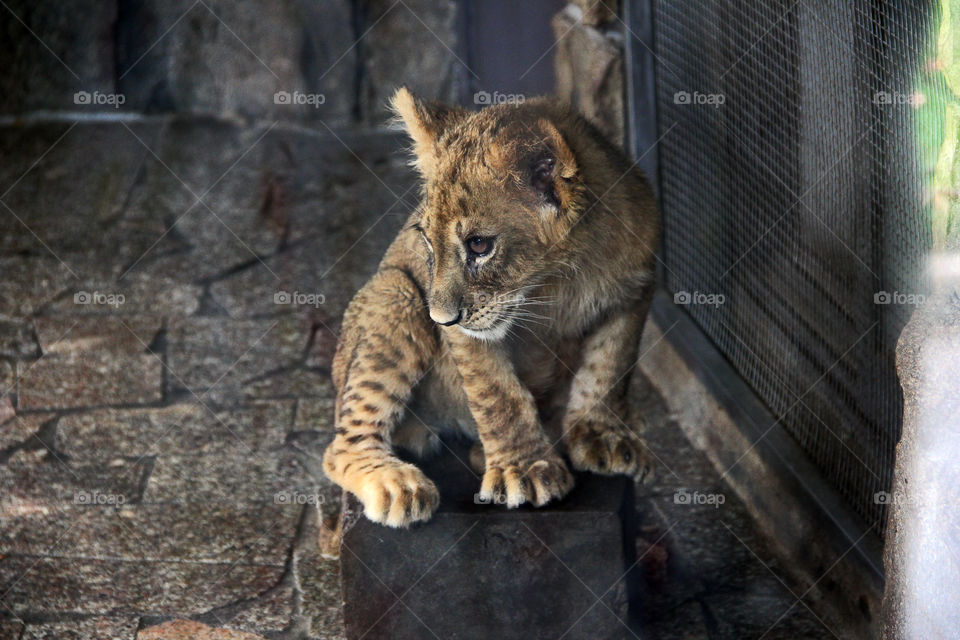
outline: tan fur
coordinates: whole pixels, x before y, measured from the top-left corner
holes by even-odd
[[[398,460],[392,448],[399,445],[421,455],[437,448],[440,429],[452,429],[478,438],[483,448],[471,454],[471,463],[483,466],[480,497],[513,507],[526,502],[539,506],[565,495],[574,482],[563,453],[575,469],[642,476],[648,468],[647,445],[626,425],[626,393],[653,287],[655,250],[659,237],[659,217],[647,180],[591,126],[565,106],[543,97],[518,105],[498,105],[475,112],[419,100],[401,88],[391,103],[413,139],[415,163],[423,177],[423,202],[391,246],[374,277],[358,293],[347,310],[333,368],[337,397],[336,436],[324,455],[324,469],[331,479],[363,501],[368,518],[395,527],[429,519],[440,500],[435,486],[415,465]]]

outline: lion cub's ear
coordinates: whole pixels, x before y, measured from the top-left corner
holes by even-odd
[[[571,205],[577,185],[578,167],[574,154],[555,125],[546,119],[541,119],[537,123],[539,138],[538,142],[526,159],[530,185],[541,197],[546,205],[558,211],[564,211]]]
[[[467,111],[461,108],[434,101],[426,101],[418,99],[406,87],[400,87],[391,99],[391,106],[398,119],[403,123],[414,143],[414,164],[425,178],[433,176],[436,166],[436,142],[443,131],[467,115]]]

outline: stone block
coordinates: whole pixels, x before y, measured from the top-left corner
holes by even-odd
[[[50,413],[30,413],[28,414],[15,414],[6,418],[0,417],[0,451],[8,450],[14,447],[19,447],[35,449],[44,447],[40,439],[34,437],[45,424],[55,419],[56,414]]]
[[[161,319],[69,317],[37,318],[36,326],[43,357],[35,362],[21,362],[18,366],[18,390],[20,406],[25,409],[61,408],[159,402],[162,398],[162,360],[146,349],[161,328]]]
[[[367,122],[379,124],[391,117],[386,103],[398,87],[407,85],[414,93],[427,98],[456,102],[460,78],[469,73],[457,58],[457,3],[451,1],[409,0],[397,3],[386,0],[372,0],[364,3],[363,29],[370,29],[364,41],[363,67],[365,71],[361,94],[361,111]],[[411,43],[416,43],[416,56],[403,53],[410,50]]]
[[[130,462],[123,460],[115,460],[101,464],[73,464],[64,462],[62,457],[44,451],[45,455],[37,459],[22,461],[16,458],[0,466],[0,513],[6,516],[32,512],[43,512],[51,506],[65,503],[92,504],[99,500],[109,500],[130,503],[140,500],[141,486],[150,466],[147,461]]]
[[[301,539],[303,544],[296,551],[295,571],[302,596],[301,614],[308,620],[310,634],[314,637],[340,640],[345,638],[339,564],[336,560],[323,557],[317,544],[322,514],[316,509],[305,518],[304,534]]]
[[[347,119],[354,109],[355,40],[350,2],[343,0],[316,3],[294,0],[236,3],[219,0],[204,2],[147,0],[139,3],[122,3],[117,22],[117,63],[118,89],[128,98],[124,108],[149,112],[166,111],[225,114],[245,117],[313,121],[321,118],[335,122]],[[275,101],[275,92],[323,93],[324,99],[320,104]]]
[[[136,640],[265,640],[263,636],[243,631],[215,627],[191,620],[178,619],[169,621],[143,629],[136,635]]]
[[[12,0],[6,4],[2,32],[5,45],[0,53],[0,65],[6,70],[0,79],[0,112],[7,114],[28,112],[36,109],[77,111],[83,108],[74,102],[74,92],[82,90],[112,93],[114,89],[114,50],[113,33],[117,12],[117,0],[83,0],[67,5],[39,3],[28,0]]]
[[[102,460],[122,456],[139,456],[208,454],[245,455],[252,451],[262,451],[282,447],[293,420],[293,401],[263,401],[238,409],[216,410],[196,402],[185,402],[157,408],[141,409],[105,409],[64,414],[58,421],[56,433],[57,448],[77,460]]]
[[[29,317],[59,297],[70,291],[76,283],[75,277],[71,274],[71,267],[45,250],[43,254],[11,257],[0,257],[0,271],[5,275],[0,281],[0,314],[15,317]],[[21,226],[17,234],[30,234],[25,227]]]
[[[231,316],[259,316],[307,313],[320,328],[335,329],[349,300],[370,276],[417,201],[416,181],[407,161],[403,137],[395,133],[344,134],[309,140],[314,148],[307,148],[303,141],[280,132],[265,138],[261,145],[275,144],[285,150],[269,165],[276,168],[276,180],[283,185],[282,200],[277,206],[289,243],[289,249],[215,281],[210,288],[212,299]],[[276,294],[286,292],[289,303],[277,304]],[[256,186],[265,182],[262,176],[246,182]],[[260,204],[265,196],[259,195],[250,199]],[[240,224],[230,224],[242,236]],[[233,194],[250,187],[238,185]],[[246,217],[259,220],[254,212]]]
[[[0,560],[0,589],[11,612],[18,616],[41,616],[67,612],[104,615],[138,614],[147,611],[161,611],[169,615],[198,615],[211,609],[261,594],[278,583],[284,568],[268,565],[98,560],[63,557],[42,557],[8,556]]]
[[[331,382],[328,378],[326,383],[322,388],[330,394],[324,397],[301,399],[297,404],[293,432],[316,431],[333,435],[334,429],[335,398],[333,396],[333,387]]]
[[[62,409],[75,407],[126,404],[142,404],[158,402],[162,399],[162,365],[159,359],[151,354],[127,354],[120,356],[108,353],[98,354],[89,353],[78,356],[69,356],[61,358],[45,358],[21,367],[18,386],[20,406],[25,409]]]
[[[301,362],[308,343],[311,329],[309,322],[300,317],[288,316],[272,320],[226,320],[222,318],[193,318],[171,319],[168,334],[168,361],[170,372],[170,383],[173,389],[198,395],[206,402],[239,402],[249,397],[256,396],[266,380],[294,368]],[[291,391],[273,389],[279,395],[291,396]]]
[[[139,619],[135,616],[116,617],[102,616],[97,616],[80,620],[61,621],[27,625],[21,640],[89,640],[93,639],[128,640],[134,640]]]
[[[14,410],[15,396],[17,389],[17,381],[15,363],[8,360],[0,360],[0,403],[2,403],[3,411],[5,415]]]
[[[0,153],[10,160],[0,172],[0,180],[6,193],[0,219],[0,253],[50,256],[62,263],[76,288],[83,288],[88,282],[109,281],[117,276],[156,241],[163,229],[161,221],[155,220],[148,224],[131,224],[124,214],[126,199],[137,182],[148,151],[143,145],[153,146],[160,129],[156,123],[132,123],[126,127],[113,124],[81,122],[73,125],[41,123],[0,129]]]
[[[500,505],[476,504],[474,497],[480,481],[451,455],[444,455],[424,468],[441,490],[441,504],[431,521],[407,530],[389,529],[363,518],[360,504],[349,495],[345,503],[345,523],[340,555],[346,629],[348,638],[437,637],[481,638],[506,637],[622,638],[631,634],[627,573],[633,562],[633,485],[627,478],[608,478],[586,474],[578,475],[576,487],[564,501],[537,509],[527,506],[511,511]]]
[[[19,620],[0,619],[0,637],[5,638],[9,638],[13,640],[17,640],[21,637],[21,633],[24,627],[24,625]]]
[[[50,554],[65,556],[149,562],[172,561],[284,565],[304,506],[295,504],[211,503],[188,502],[181,504],[121,504],[117,506],[93,504],[50,504],[40,511],[4,515],[4,525],[0,533],[0,553],[39,556]]]
[[[19,318],[0,316],[0,358],[25,359],[32,359],[40,356],[39,345],[31,321]]]
[[[145,502],[162,503],[172,502],[235,503],[304,504],[317,500],[318,484],[299,462],[295,453],[287,451],[251,452],[235,456],[164,456],[157,459],[144,496]]]

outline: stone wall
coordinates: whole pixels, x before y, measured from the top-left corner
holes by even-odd
[[[556,75],[556,93],[576,107],[618,145],[624,144],[625,112],[625,85],[623,44],[625,27],[617,12],[617,0],[573,0],[565,9],[554,16],[552,24],[557,42],[555,61]]]
[[[455,0],[407,0],[399,4],[382,0],[250,0],[246,2],[219,0],[74,0],[68,3],[10,0],[0,14],[0,32],[6,45],[0,51],[0,115],[20,115],[40,111],[67,112],[177,112],[328,123],[332,126],[352,122],[379,123],[386,117],[385,100],[398,85],[406,84],[430,97],[456,100],[462,71],[454,53],[459,48]]]

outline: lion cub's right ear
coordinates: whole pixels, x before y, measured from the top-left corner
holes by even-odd
[[[397,117],[404,125],[414,142],[414,164],[425,178],[431,177],[435,172],[437,159],[436,142],[443,131],[467,115],[467,110],[435,101],[426,101],[418,99],[405,87],[400,87],[389,102]]]

